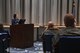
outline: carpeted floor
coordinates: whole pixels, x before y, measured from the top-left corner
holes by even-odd
[[[42,42],[35,42],[33,47],[24,49],[16,48],[8,48],[7,51],[9,51],[11,53],[43,53]]]

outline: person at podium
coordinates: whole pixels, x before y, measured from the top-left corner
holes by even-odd
[[[15,25],[19,24],[19,19],[17,18],[17,14],[14,14],[12,20],[11,21],[12,25]]]
[[[61,29],[60,34],[61,35],[72,35],[70,34],[76,35],[80,35],[80,31],[77,27],[76,29],[76,24],[75,17],[71,14],[66,14],[64,17],[64,22],[65,28]]]

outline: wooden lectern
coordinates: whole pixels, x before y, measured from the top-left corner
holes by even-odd
[[[34,35],[34,25],[32,24],[21,24],[19,25],[11,25],[10,28],[11,41],[10,42],[10,47],[21,48],[25,48],[34,46],[33,45],[34,41],[33,37],[34,39],[33,33]]]

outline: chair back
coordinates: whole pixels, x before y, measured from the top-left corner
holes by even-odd
[[[64,36],[60,37],[59,44],[59,53],[80,53],[79,48],[80,50],[80,35],[62,35]]]
[[[52,47],[53,49],[52,44],[52,39],[54,35],[44,35],[43,38],[43,50],[46,51],[52,51]]]

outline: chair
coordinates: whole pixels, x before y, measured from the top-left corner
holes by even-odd
[[[34,38],[33,40],[34,36],[33,37],[34,32],[34,25],[32,24],[22,24],[18,25],[11,25],[10,28],[10,33],[11,39],[10,46],[12,47],[19,48],[23,48],[32,47],[34,42]]]
[[[64,35],[60,38],[59,43],[59,53],[80,53],[80,34],[79,36],[75,35]]]
[[[51,51],[52,53],[52,39],[54,35],[43,35],[42,40],[43,38],[43,51]]]
[[[10,39],[8,31],[0,31],[0,53],[6,53],[7,51],[6,50],[9,46],[9,37]]]

